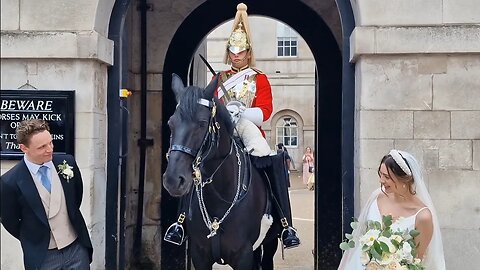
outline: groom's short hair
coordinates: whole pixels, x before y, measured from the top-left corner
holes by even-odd
[[[16,129],[16,135],[17,143],[19,144],[23,144],[27,146],[30,142],[31,137],[36,134],[45,131],[45,130],[50,131],[49,125],[46,121],[38,119],[33,119],[29,120],[26,120],[22,121]]]

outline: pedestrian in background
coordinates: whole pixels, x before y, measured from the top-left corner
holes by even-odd
[[[286,175],[287,182],[287,186],[290,187],[291,187],[290,178],[290,167],[293,163],[291,158],[287,150],[283,144],[284,143],[279,143],[277,146],[277,154],[283,153],[284,155],[286,170],[287,177]]]
[[[303,175],[303,182],[306,186],[308,183],[308,179],[313,175],[314,171],[314,156],[311,148],[310,147],[306,147],[305,152],[302,158],[303,166],[302,177]]]

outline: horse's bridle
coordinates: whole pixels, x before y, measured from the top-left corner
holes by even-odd
[[[182,152],[191,156],[196,160],[201,157],[202,151],[199,151],[205,146],[210,136],[210,142],[218,142],[218,138],[219,134],[217,131],[219,130],[219,125],[216,119],[216,103],[212,100],[210,101],[202,98],[198,100],[198,104],[205,106],[211,110],[211,114],[209,120],[208,126],[208,130],[204,136],[202,143],[198,150],[195,150],[187,146],[176,144],[171,145],[168,151],[166,156],[168,161],[170,153],[173,151],[177,151]],[[213,145],[212,143],[209,143],[209,148],[207,154],[208,155]]]

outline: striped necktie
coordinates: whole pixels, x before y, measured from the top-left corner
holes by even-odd
[[[43,186],[47,189],[50,194],[51,191],[51,182],[48,171],[49,168],[46,166],[42,165],[39,169],[40,174],[40,178]]]

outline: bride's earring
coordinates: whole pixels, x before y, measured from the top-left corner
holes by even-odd
[[[403,188],[406,188],[406,185],[404,183]]]

